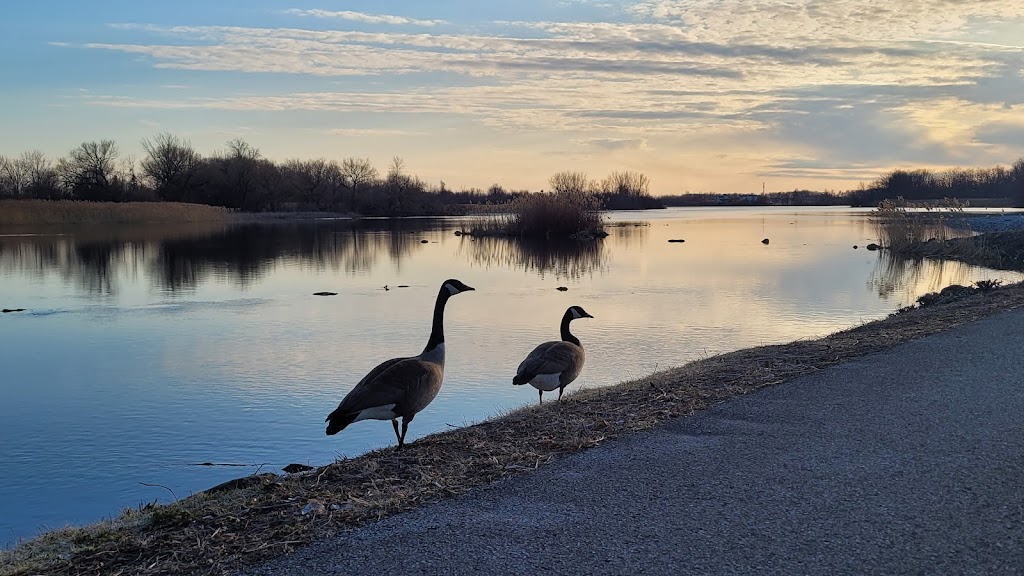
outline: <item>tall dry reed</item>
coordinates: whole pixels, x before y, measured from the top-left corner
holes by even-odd
[[[0,205],[0,225],[16,226],[94,223],[168,223],[222,221],[232,219],[232,212],[225,208],[205,205],[173,202],[130,202],[122,203],[61,200],[57,201],[39,200],[1,200]]]

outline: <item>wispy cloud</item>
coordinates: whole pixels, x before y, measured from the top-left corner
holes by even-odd
[[[413,136],[426,135],[426,132],[395,129],[386,129],[382,128],[378,129],[350,128],[336,128],[324,130],[324,133],[337,136],[349,136],[353,137],[372,136]]]
[[[371,24],[406,25],[426,27],[430,27],[447,24],[444,20],[431,19],[425,20],[393,15],[379,15],[350,11],[331,11],[319,9],[288,9],[286,13],[294,15],[327,19],[339,19]]]
[[[898,162],[988,164],[1001,155],[1012,155],[1024,102],[1024,48],[1018,38],[997,32],[1024,23],[1016,0],[910,0],[897,4],[881,0],[715,0],[642,0],[630,3],[585,2],[587,9],[602,5],[607,21],[504,21],[461,27],[441,20],[314,9],[288,9],[289,15],[366,24],[353,30],[226,26],[167,26],[124,23],[115,27],[134,32],[132,42],[54,43],[62,47],[129,54],[162,69],[211,74],[280,74],[279,87],[256,94],[222,91],[206,98],[112,92],[84,94],[79,99],[95,106],[161,109],[206,109],[245,112],[357,114],[380,120],[380,127],[326,129],[327,134],[356,138],[409,133],[394,126],[398,115],[459,119],[460,125],[528,138],[543,133],[545,144],[592,155],[633,152],[665,171],[683,157],[708,166],[711,149],[741,151],[746,173],[768,177],[850,179]],[[298,77],[317,88],[299,87]]]

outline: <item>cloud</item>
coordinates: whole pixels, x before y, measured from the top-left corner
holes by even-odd
[[[378,28],[374,31],[226,26],[163,26],[127,23],[113,26],[134,32],[131,42],[53,43],[63,48],[118,52],[153,63],[154,68],[194,72],[189,85],[209,74],[277,74],[281,80],[260,94],[221,91],[204,98],[109,91],[79,95],[80,100],[96,106],[167,109],[199,109],[285,113],[304,111],[352,114],[394,124],[401,114],[458,120],[459,125],[493,129],[512,136],[545,135],[544,141],[571,150],[582,145],[593,151],[639,150],[669,171],[684,157],[703,163],[713,149],[742,151],[750,174],[798,178],[852,178],[895,163],[990,163],[1018,140],[1011,120],[1024,102],[1024,46],[1008,31],[1023,23],[1015,0],[974,1],[912,0],[897,4],[880,0],[718,0],[642,0],[601,7],[604,21],[488,22],[462,27],[443,21],[345,11],[292,9],[290,15],[386,26],[419,26],[430,30]],[[340,128],[332,133],[356,138],[397,132],[387,123],[380,128]],[[587,10],[588,17],[599,20],[598,11]]]
[[[429,134],[426,132],[413,131],[397,129],[383,129],[344,128],[326,129],[324,132],[331,135],[359,137],[364,136],[401,136],[424,135]]]
[[[293,15],[326,19],[340,19],[370,24],[407,25],[426,27],[432,27],[447,24],[445,20],[424,20],[392,15],[375,15],[351,11],[330,11],[319,9],[289,9],[284,12]]]
[[[648,149],[648,140],[641,138],[626,139],[608,138],[590,138],[592,139],[577,140],[577,143],[587,147],[591,147],[611,151],[629,150],[640,151]]]

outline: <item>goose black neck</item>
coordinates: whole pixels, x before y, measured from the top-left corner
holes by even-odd
[[[571,311],[567,311],[562,318],[560,327],[561,337],[563,341],[570,342],[578,346],[582,346],[580,342],[569,330],[570,323],[574,318]]]
[[[429,339],[424,352],[431,351],[439,345],[444,343],[443,320],[443,316],[446,303],[451,294],[445,286],[441,286],[435,304],[433,313],[432,328]]]

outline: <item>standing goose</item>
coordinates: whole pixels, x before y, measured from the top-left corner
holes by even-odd
[[[543,402],[543,392],[558,389],[560,401],[565,387],[579,375],[585,361],[585,352],[580,342],[569,330],[570,322],[578,318],[594,318],[579,306],[570,306],[562,317],[560,328],[562,340],[546,342],[536,347],[518,367],[517,374],[513,379],[514,385],[530,384],[539,391],[540,404]]]
[[[334,435],[352,423],[365,419],[391,420],[398,442],[399,449],[403,446],[408,426],[416,414],[424,408],[435,398],[441,387],[445,358],[443,326],[443,315],[446,302],[451,296],[474,289],[455,279],[449,279],[442,283],[434,307],[432,329],[425,349],[418,356],[392,359],[383,362],[370,371],[346,396],[335,410],[327,416],[326,435]],[[402,417],[402,428],[400,434],[397,420]]]

